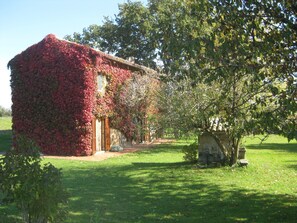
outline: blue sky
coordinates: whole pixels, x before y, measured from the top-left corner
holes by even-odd
[[[66,35],[76,32],[81,32],[83,28],[93,24],[101,24],[104,16],[108,16],[112,17],[118,13],[118,5],[128,0],[0,0],[0,29],[1,33],[0,38],[0,105],[6,108],[10,108],[11,104],[10,77],[10,72],[7,68],[7,62],[16,55],[20,53],[30,46],[42,40],[49,33],[55,34],[58,38],[62,38]]]

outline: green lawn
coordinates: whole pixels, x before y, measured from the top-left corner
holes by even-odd
[[[205,222],[209,223],[226,222],[297,222],[297,145],[296,141],[289,144],[281,136],[272,136],[261,145],[258,144],[259,140],[255,138],[247,138],[245,142],[247,148],[247,158],[251,164],[246,168],[236,168],[198,169],[188,163],[183,162],[181,148],[188,141],[179,141],[170,145],[161,145],[156,148],[126,155],[100,162],[91,162],[58,160],[50,159],[46,160],[63,169],[64,177],[64,182],[70,194],[69,210],[70,214],[67,222],[104,222],[108,223],[139,222],[147,223],[162,222],[182,222],[190,223]],[[5,222],[15,222],[16,211],[5,206],[0,206],[0,215]]]
[[[130,222],[211,222],[297,222],[297,141],[289,143],[283,137],[272,135],[259,146],[260,139],[256,137],[248,137],[243,141],[247,148],[247,158],[250,163],[248,168],[238,168],[198,169],[182,160],[181,147],[190,141],[179,141],[170,145],[161,145],[156,148],[126,155],[100,162],[89,162],[47,159],[55,165],[63,169],[64,177],[64,182],[70,194],[69,210],[70,214],[67,222],[111,222],[115,223]],[[11,118],[0,118],[0,151],[5,151],[11,147]],[[16,217],[17,213],[15,209],[0,204],[0,222],[17,222]]]
[[[11,117],[0,117],[0,152],[4,152],[11,148],[12,138],[11,125],[12,125],[11,121]]]

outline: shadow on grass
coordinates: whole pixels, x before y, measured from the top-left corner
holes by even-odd
[[[294,153],[297,153],[297,142],[295,143],[271,143],[255,144],[247,145],[246,147],[249,149],[267,149],[271,150],[282,151]]]
[[[190,167],[188,167],[190,163],[188,162],[178,162],[168,163],[150,162],[132,162],[133,166],[139,169],[148,169],[146,168],[153,169],[158,169],[160,170],[165,169],[165,170],[169,168],[183,168],[187,169]]]
[[[190,223],[203,222],[211,223],[224,222],[228,223],[243,222],[288,222],[296,222],[297,196],[259,193],[255,191],[234,187],[230,189],[221,186],[219,182],[208,181],[201,171],[191,170],[192,165],[185,162],[141,162],[136,160],[130,163],[113,165],[108,163],[83,166],[78,165],[65,167],[63,171],[65,184],[71,195],[69,205],[70,214],[67,222],[85,222],[116,223],[135,222],[139,223],[172,222],[185,222]],[[146,150],[139,152],[149,154],[165,152],[170,148],[177,152],[181,150],[179,146],[163,146],[158,149]],[[0,213],[10,213],[8,207],[1,206]]]
[[[2,223],[22,223],[21,219],[18,215],[17,217],[17,209],[12,207],[8,208],[8,207],[0,203],[0,221]]]
[[[68,222],[111,222],[115,223],[132,222],[141,222],[145,223],[158,222],[185,222],[189,223],[204,222],[232,222],[296,222],[296,197],[283,195],[262,194],[247,190],[242,190],[235,188],[232,190],[224,190],[218,186],[205,182],[201,182],[198,175],[196,180],[187,179],[179,180],[172,175],[171,178],[156,176],[139,176],[135,178],[128,176],[124,173],[128,170],[125,167],[121,168],[116,168],[112,171],[107,171],[103,169],[93,169],[93,173],[86,170],[73,170],[67,173],[66,182],[71,193],[71,199],[69,204],[70,214]],[[17,222],[10,218],[1,218],[9,222]],[[160,165],[156,164],[150,167],[146,166],[146,168],[155,168]]]
[[[218,186],[204,180],[197,175],[196,179],[184,177],[180,174],[176,175],[176,171],[183,171],[186,167],[181,163],[166,164],[154,163],[133,163],[133,166],[119,167],[110,170],[97,168],[93,172],[80,170],[72,170],[67,175],[66,182],[72,195],[70,206],[72,213],[68,222],[111,222],[115,223],[130,222],[141,222],[145,223],[158,222],[276,222],[296,222],[297,217],[296,212],[296,196],[277,195],[269,194],[262,194],[252,191],[235,188],[232,190],[225,190]],[[156,174],[156,169],[164,173],[160,174]]]
[[[287,166],[288,167],[296,170],[297,172],[297,159],[295,160],[288,160],[287,163],[288,163]]]
[[[0,130],[0,152],[4,152],[8,151],[11,148],[12,144],[12,130]]]
[[[71,194],[70,204],[69,202],[70,215],[67,222],[111,222],[115,223],[132,222],[141,222],[145,223],[158,222],[185,222],[189,223],[204,222],[278,222],[297,222],[296,210],[297,206],[296,201],[297,197],[283,195],[261,194],[256,192],[234,188],[231,190],[225,190],[218,186],[202,180],[198,174],[196,179],[190,179],[186,177],[176,176],[174,171],[170,171],[172,167],[176,170],[182,170],[186,167],[180,163],[171,164],[149,163],[147,164],[135,163],[131,166],[123,166],[110,169],[106,168],[95,168],[91,170],[68,170],[65,174],[65,182]],[[155,174],[157,167],[164,174]],[[10,219],[7,218],[7,222],[15,222]]]

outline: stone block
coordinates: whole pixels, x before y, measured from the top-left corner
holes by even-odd
[[[242,167],[249,165],[248,164],[248,160],[244,159],[240,159],[238,162],[239,166]]]
[[[246,150],[243,146],[242,148],[239,148],[238,155],[238,159],[245,159],[245,156]]]
[[[123,151],[123,147],[122,147],[118,145],[115,145],[111,146],[110,152],[118,152]]]
[[[221,163],[225,159],[224,155],[220,149],[220,148],[216,141],[211,134],[204,132],[199,137],[199,143],[198,150],[199,152],[198,163],[208,165],[212,163]],[[214,133],[216,134],[216,135],[224,145],[226,147],[230,147],[230,146],[227,139],[226,133],[222,131]]]

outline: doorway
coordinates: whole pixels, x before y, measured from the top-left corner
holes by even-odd
[[[92,145],[93,149],[93,154],[111,150],[110,149],[110,133],[109,118],[107,117],[103,117],[99,119],[95,118],[93,120],[93,141]]]

